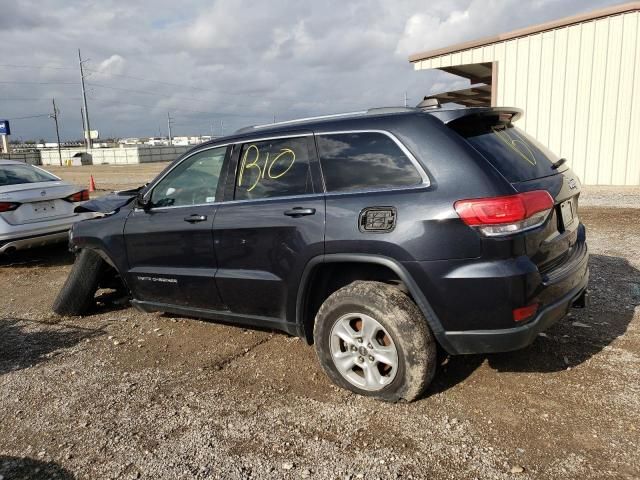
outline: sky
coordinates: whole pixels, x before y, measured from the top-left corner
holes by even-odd
[[[0,30],[3,44],[0,56],[0,119],[10,119],[13,139],[55,139],[51,99],[56,97],[62,140],[82,139],[80,74],[78,64],[78,47],[82,53],[91,128],[99,130],[101,138],[167,135],[167,114],[172,115],[172,135],[222,134],[227,134],[243,126],[315,115],[353,111],[371,107],[403,105],[405,92],[412,107],[425,95],[465,87],[469,82],[439,71],[414,71],[407,58],[410,54],[512,30],[623,2],[602,0],[314,0],[208,0],[83,1],[71,0],[7,0],[0,3]]]

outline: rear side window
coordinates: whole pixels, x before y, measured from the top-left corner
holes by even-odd
[[[451,127],[461,135],[477,150],[510,182],[520,182],[548,176],[558,172],[550,167],[559,158],[523,131],[512,125],[498,122],[489,117],[485,119],[472,119],[460,122]]]
[[[413,186],[422,183],[422,177],[412,162],[394,141],[385,134],[374,132],[356,133],[322,134],[316,136],[318,150],[327,191],[332,192],[352,191]]]
[[[4,186],[29,183],[59,181],[59,179],[45,171],[26,165],[8,165],[0,165],[0,186]]]
[[[309,165],[309,158],[308,137],[289,138],[247,143],[242,146],[236,181],[235,194],[234,198],[238,200],[253,199],[298,195],[313,193],[312,183]]]

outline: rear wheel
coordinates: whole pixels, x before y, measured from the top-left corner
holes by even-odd
[[[94,250],[83,249],[77,256],[71,271],[60,292],[55,300],[52,308],[54,312],[60,315],[71,316],[83,315],[95,306],[95,294],[98,289],[102,273],[107,265],[104,261]]]
[[[435,374],[436,364],[436,345],[425,318],[412,300],[396,287],[379,282],[357,281],[333,293],[322,305],[317,315],[314,331],[316,353],[323,368],[333,382],[356,393],[386,401],[395,402],[401,400],[411,401],[423,394]]]

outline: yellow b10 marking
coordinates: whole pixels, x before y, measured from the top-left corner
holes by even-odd
[[[264,161],[263,165],[259,165],[260,155],[260,151],[256,145],[252,144],[246,149],[242,158],[240,171],[237,185],[242,186],[243,177],[246,170],[251,169],[258,169],[255,181],[247,191],[252,191],[258,184],[261,180],[266,178],[273,179],[277,179],[282,177],[291,169],[295,162],[296,158],[295,152],[289,148],[282,148],[279,153],[269,162],[269,151],[264,157]],[[287,160],[287,156],[290,162],[286,168],[280,173],[273,173],[272,170],[277,164]],[[254,152],[254,158],[249,161],[250,152]]]
[[[510,131],[506,130],[500,130],[496,127],[492,127],[492,130],[497,137],[524,160],[533,166],[537,164],[535,155],[525,139],[518,134],[515,130]],[[509,134],[513,134],[513,137]]]

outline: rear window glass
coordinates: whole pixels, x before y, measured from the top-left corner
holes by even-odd
[[[510,182],[521,182],[554,174],[558,172],[550,167],[559,158],[534,139],[518,128],[512,125],[484,120],[474,119],[472,120],[459,122],[451,127],[461,135],[477,150]]]
[[[45,182],[54,181],[58,181],[59,179],[52,175],[42,170],[26,165],[0,165],[0,186],[4,186],[29,183]]]
[[[393,140],[386,135],[375,132],[365,132],[361,133],[321,134],[316,136],[318,150],[327,191],[332,192],[404,187],[417,185],[422,182],[421,176],[411,161]]]

